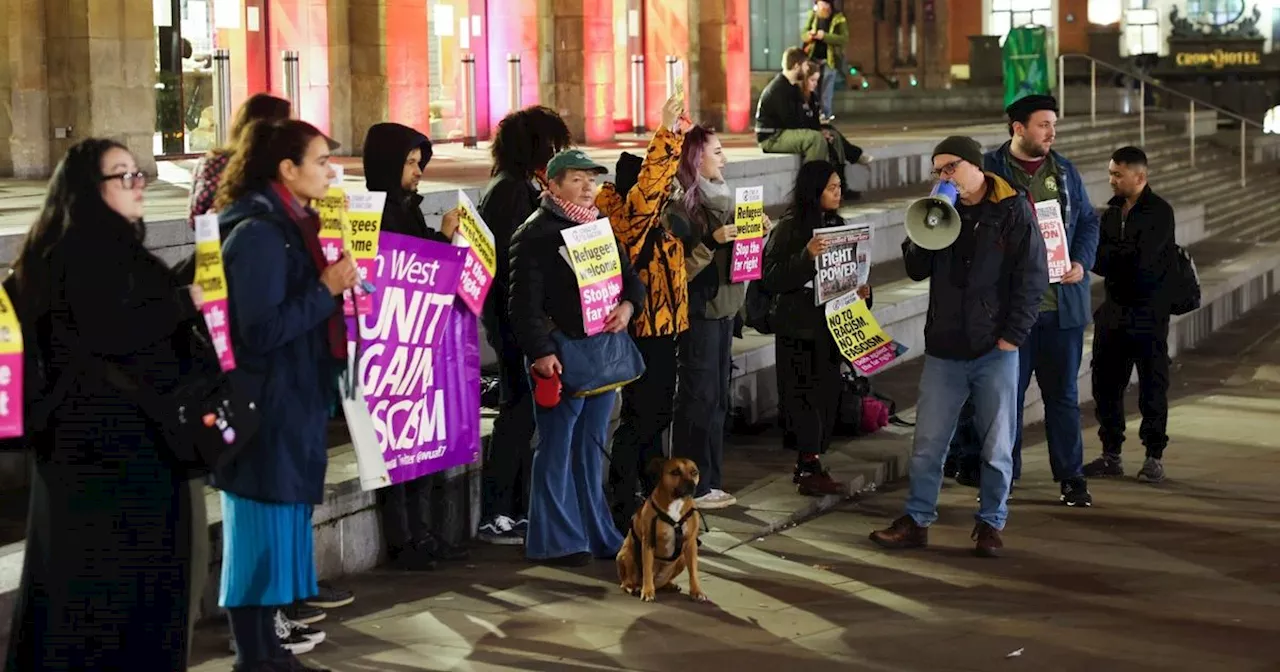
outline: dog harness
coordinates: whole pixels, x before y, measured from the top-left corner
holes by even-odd
[[[650,531],[651,545],[655,550],[655,559],[665,562],[671,562],[677,559],[681,554],[684,542],[683,524],[697,512],[697,506],[691,506],[678,521],[669,516],[664,510],[656,505],[651,496],[649,501],[653,506],[656,516],[651,520]],[[674,537],[673,553],[668,557],[661,557],[657,555],[657,525],[659,520],[673,527],[675,538]],[[642,537],[637,530],[634,519],[628,534],[634,538],[633,548],[637,566],[642,568]]]

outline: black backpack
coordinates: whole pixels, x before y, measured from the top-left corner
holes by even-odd
[[[1171,314],[1180,316],[1201,308],[1201,289],[1197,270],[1193,259],[1187,250],[1181,246],[1175,245],[1176,252],[1171,284]]]
[[[762,287],[760,280],[749,281],[745,298],[743,323],[761,334],[768,335],[774,333],[771,320],[775,305],[775,297],[768,291]]]

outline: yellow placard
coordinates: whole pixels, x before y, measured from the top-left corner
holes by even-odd
[[[226,299],[228,295],[221,249],[221,241],[217,216],[212,213],[195,217],[195,282],[201,289],[205,303]]]
[[[762,195],[763,187],[755,187],[737,188],[735,198],[735,212],[734,223],[736,230],[736,237],[740,240],[744,239],[761,238],[764,234],[764,223],[765,215]]]
[[[23,343],[20,324],[14,307],[6,291],[0,286],[0,355],[21,355],[23,351]],[[0,380],[0,386],[8,385]]]
[[[609,220],[606,218],[562,231],[570,263],[576,274],[580,289],[621,275],[621,265],[616,243]]]
[[[856,292],[850,292],[845,295],[833,300],[826,305],[826,317],[829,330],[842,355],[847,361],[854,362],[879,347],[892,344],[892,340],[882,329],[863,300],[857,297]]]
[[[357,262],[376,259],[378,242],[386,196],[386,192],[363,192],[348,195],[342,224],[345,232],[345,247]]]
[[[471,201],[462,190],[459,190],[459,206],[458,210],[459,224],[458,228],[460,232],[475,253],[477,258],[491,277],[496,273],[496,252],[493,234],[479,215]]]
[[[343,221],[346,208],[346,191],[340,186],[330,186],[323,198],[314,200],[312,206],[319,215],[321,225],[320,238],[341,238],[343,230]]]

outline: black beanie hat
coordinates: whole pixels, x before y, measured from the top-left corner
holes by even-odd
[[[965,161],[981,169],[983,165],[983,154],[980,144],[972,138],[964,136],[950,136],[945,139],[934,148],[931,158],[944,154],[956,156]]]

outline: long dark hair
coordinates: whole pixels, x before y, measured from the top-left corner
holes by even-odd
[[[41,314],[50,304],[53,285],[60,271],[55,270],[55,252],[68,233],[83,230],[109,238],[132,239],[141,242],[145,237],[145,227],[140,223],[131,222],[107,205],[100,192],[104,177],[102,162],[106,153],[114,149],[129,150],[123,144],[107,138],[88,138],[71,147],[57,165],[48,183],[44,204],[33,226],[29,229],[13,267],[16,285],[19,290],[20,314]]]
[[[307,122],[291,119],[277,121],[261,121],[252,123],[243,133],[238,151],[230,160],[223,174],[215,200],[215,209],[222,210],[248,194],[266,190],[272,181],[276,179],[280,162],[287,159],[300,166],[311,142],[318,137],[324,137],[321,131]]]
[[[803,164],[798,173],[792,195],[792,199],[786,214],[797,223],[815,229],[826,215],[821,204],[821,197],[832,175],[840,173],[834,165],[826,161],[811,161]]]
[[[491,148],[493,164],[491,176],[506,173],[529,179],[539,170],[543,170],[554,155],[570,146],[571,135],[563,119],[553,110],[544,106],[532,106],[509,114],[499,123]]]
[[[234,154],[240,144],[240,137],[251,124],[260,121],[278,121],[290,119],[292,113],[292,109],[290,101],[264,93],[258,93],[247,99],[241,106],[237,112],[228,134],[228,144],[214,151],[217,153],[227,155]]]

